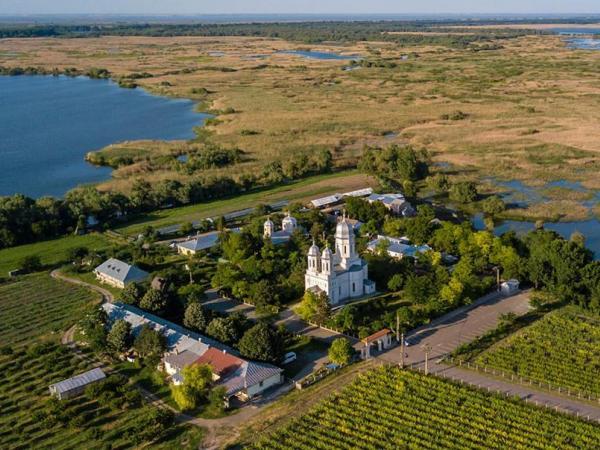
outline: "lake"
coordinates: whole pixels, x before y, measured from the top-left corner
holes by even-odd
[[[127,140],[150,139],[168,140],[193,138],[193,127],[202,124],[207,115],[195,112],[195,103],[189,100],[164,98],[152,95],[141,89],[123,89],[110,80],[95,80],[83,77],[72,78],[63,76],[0,76],[0,191],[0,195],[10,195],[20,193],[33,197],[48,195],[59,197],[78,185],[99,182],[110,178],[111,169],[94,167],[84,161],[85,154],[113,143]]]
[[[544,223],[544,229],[556,232],[564,238],[568,240],[574,232],[580,232],[586,237],[585,246],[594,252],[596,260],[600,259],[600,221],[596,219],[577,222],[568,222]],[[524,234],[535,229],[535,224],[531,222],[527,222],[508,220],[497,222],[494,232],[497,236],[509,231],[514,231],[518,234]],[[482,214],[476,214],[472,220],[474,227],[479,230],[485,229],[485,226]]]
[[[328,52],[308,51],[303,51],[299,50],[297,51],[280,51],[275,53],[294,55],[304,57],[309,59],[330,60],[353,60],[360,59],[360,55],[343,55],[335,53]]]

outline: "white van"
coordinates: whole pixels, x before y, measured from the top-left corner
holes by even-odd
[[[289,352],[287,353],[286,353],[283,359],[282,364],[283,365],[289,364],[297,359],[297,356],[295,352]]]

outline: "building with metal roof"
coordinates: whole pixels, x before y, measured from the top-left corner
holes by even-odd
[[[367,197],[367,201],[370,203],[377,202],[381,202],[389,210],[395,214],[400,215],[407,217],[413,216],[415,213],[414,209],[410,203],[406,200],[403,194],[399,193],[391,193],[387,194],[372,194]]]
[[[342,194],[343,197],[365,197],[370,195],[373,193],[373,189],[369,187],[365,188],[348,192]]]
[[[403,238],[395,238],[382,235],[378,235],[376,239],[371,240],[367,245],[367,250],[371,252],[376,252],[382,242],[387,245],[386,250],[388,255],[393,258],[401,259],[408,256],[409,257],[416,258],[421,253],[425,253],[433,249],[427,245],[411,245],[407,239]]]
[[[209,364],[213,370],[213,377],[218,385],[223,385],[226,389],[228,397],[236,396],[243,400],[249,399],[263,391],[283,381],[282,376],[283,370],[270,364],[245,360],[233,349],[219,342],[144,311],[131,305],[116,303],[106,303],[101,306],[106,311],[109,321],[126,320],[132,327],[132,335],[137,335],[144,326],[149,326],[165,335],[168,353],[164,356],[162,361],[165,372],[170,375],[173,384],[180,384],[185,382],[181,372],[185,367],[194,364]]]
[[[312,200],[310,203],[313,208],[321,208],[331,206],[336,204],[343,199],[343,195],[338,193],[332,195]]]
[[[50,394],[56,397],[60,400],[71,398],[83,393],[86,387],[91,384],[102,380],[106,378],[105,373],[100,368],[96,368],[76,376],[51,385],[49,387]]]
[[[197,252],[211,248],[217,245],[219,239],[220,233],[219,231],[214,231],[204,234],[198,235],[190,239],[180,242],[175,243],[175,248],[176,246],[178,254],[189,255],[195,255]]]
[[[123,288],[128,284],[135,282],[141,282],[147,280],[150,274],[134,266],[114,258],[111,258],[106,261],[94,269],[95,274],[97,279],[102,282],[119,288]]]

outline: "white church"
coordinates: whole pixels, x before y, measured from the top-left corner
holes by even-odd
[[[305,289],[316,293],[325,292],[328,296],[331,304],[335,305],[346,299],[360,297],[375,292],[375,283],[368,279],[368,264],[356,254],[354,230],[344,216],[342,220],[337,224],[335,235],[335,254],[327,246],[321,254],[319,247],[313,243],[308,252],[308,268],[305,275]]]
[[[290,240],[294,232],[298,227],[297,220],[288,212],[286,216],[282,221],[282,229],[278,231],[275,230],[275,226],[269,217],[264,223],[263,228],[263,237],[266,239],[270,239],[275,245],[279,244],[284,243]]]

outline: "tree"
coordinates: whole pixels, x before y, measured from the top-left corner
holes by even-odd
[[[215,386],[210,392],[208,396],[208,408],[212,413],[214,415],[219,415],[223,413],[225,409],[226,388],[223,386]]]
[[[42,265],[40,257],[37,255],[27,255],[20,261],[19,268],[21,270],[24,272],[29,273],[35,272],[41,270],[43,266]]]
[[[336,338],[332,343],[328,351],[328,357],[330,361],[336,364],[340,365],[344,365],[348,364],[351,360],[354,354],[354,350],[352,346],[349,341],[345,338]]]
[[[182,369],[181,373],[184,381],[181,385],[172,387],[172,395],[181,410],[190,410],[196,408],[201,401],[207,397],[208,391],[212,381],[212,370],[210,366],[206,364],[192,364]]]
[[[213,319],[206,328],[206,333],[211,337],[225,344],[231,345],[239,341],[240,335],[235,323],[227,318],[222,318],[218,317]]]
[[[482,209],[484,213],[494,216],[499,214],[505,211],[506,207],[505,202],[498,196],[494,195],[485,199],[482,203]]]
[[[151,367],[156,365],[162,356],[166,348],[166,339],[161,333],[155,330],[148,325],[144,325],[134,342],[134,348],[147,365]]]
[[[134,282],[129,284],[123,289],[121,297],[121,301],[126,304],[139,305],[140,301],[144,295],[144,290],[139,283]]]
[[[196,331],[200,332],[204,332],[208,326],[212,318],[211,311],[203,308],[201,304],[197,302],[190,302],[185,311],[184,318],[184,325],[189,328]]]
[[[404,180],[402,184],[402,188],[405,196],[409,199],[415,199],[417,196],[418,190],[417,186],[413,181],[409,180]]]
[[[402,274],[398,273],[394,275],[393,275],[388,282],[387,286],[390,291],[394,291],[395,292],[401,290],[404,282],[404,278]]]
[[[281,359],[284,351],[284,343],[280,334],[265,322],[260,322],[245,332],[239,343],[239,349],[242,356],[255,360],[275,363]]]
[[[140,301],[139,306],[142,308],[151,312],[159,312],[164,311],[167,305],[167,298],[165,294],[161,291],[154,289],[149,289],[144,295]]]
[[[433,190],[437,193],[443,193],[448,191],[450,184],[448,178],[445,174],[438,173],[434,175],[427,178],[426,181],[428,187]]]
[[[323,324],[331,315],[331,307],[326,293],[322,292],[316,294],[310,291],[306,291],[303,300],[298,308],[298,313],[304,320],[316,322],[319,325]]]
[[[83,319],[78,323],[85,340],[92,349],[100,352],[105,350],[107,333],[106,329],[107,321],[107,315],[103,308],[95,307],[85,315]]]
[[[467,181],[463,181],[452,185],[449,192],[451,200],[461,203],[468,203],[472,202],[476,200],[478,195],[477,190],[475,183]]]
[[[116,352],[120,353],[126,351],[131,345],[132,340],[131,331],[131,327],[130,323],[124,320],[116,320],[113,324],[108,334],[106,339],[109,346]]]

